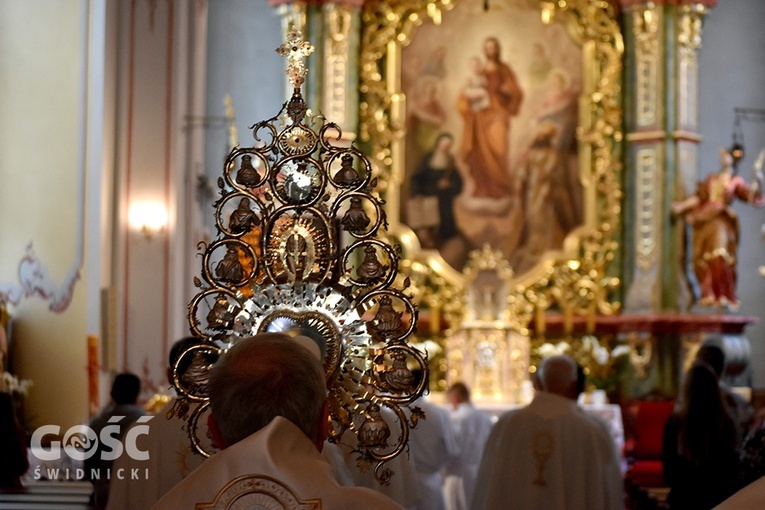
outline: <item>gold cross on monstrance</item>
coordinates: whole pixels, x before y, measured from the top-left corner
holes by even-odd
[[[302,37],[302,32],[293,26],[288,31],[287,40],[276,51],[282,56],[287,58],[288,62],[288,66],[285,72],[289,79],[295,89],[299,89],[303,83],[307,70],[304,64],[304,59],[308,57],[315,49],[313,45]]]

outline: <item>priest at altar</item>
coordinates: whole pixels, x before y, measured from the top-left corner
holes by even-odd
[[[606,424],[582,410],[577,404],[577,372],[575,363],[569,356],[552,356],[544,360],[539,371],[541,389],[529,406],[503,415],[494,427],[487,441],[477,479],[472,506],[473,510],[528,509],[553,509],[582,510],[595,508],[616,510],[623,508],[622,483],[619,458]]]

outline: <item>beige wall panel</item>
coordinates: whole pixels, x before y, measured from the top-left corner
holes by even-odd
[[[9,0],[0,3],[0,54],[3,60],[0,85],[0,176],[2,195],[0,202],[0,291],[26,292],[19,281],[18,267],[30,242],[38,261],[37,272],[28,271],[53,297],[29,296],[14,307],[13,341],[16,345],[16,372],[34,382],[27,404],[27,415],[34,426],[50,423],[68,427],[87,418],[87,390],[85,368],[85,299],[83,282],[73,278],[82,261],[82,196],[84,183],[81,157],[83,129],[81,122],[85,21],[86,1],[39,0],[35,1]],[[74,287],[73,301],[55,298],[68,295],[67,289]],[[57,303],[57,311],[48,310],[51,303]]]

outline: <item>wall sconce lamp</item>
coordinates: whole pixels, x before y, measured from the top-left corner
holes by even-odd
[[[744,139],[743,135],[742,120],[765,123],[765,109],[745,108],[734,108],[734,109],[734,118],[733,137],[732,144],[728,151],[731,155],[735,168],[745,155]]]
[[[145,238],[150,240],[164,233],[168,223],[168,213],[165,204],[161,202],[138,202],[131,204],[129,209],[128,218],[130,229],[140,232]]]

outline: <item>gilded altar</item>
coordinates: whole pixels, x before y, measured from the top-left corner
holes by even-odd
[[[368,141],[378,172],[385,177],[391,232],[401,242],[419,304],[433,316],[443,316],[449,329],[444,340],[447,384],[461,378],[470,381],[478,397],[518,402],[532,370],[528,325],[541,321],[552,310],[567,317],[615,314],[621,308],[617,296],[619,281],[610,264],[618,256],[621,221],[622,64],[623,42],[616,14],[610,4],[585,1],[553,2],[495,1],[483,12],[477,2],[461,1],[372,3],[362,12],[360,136]],[[482,104],[480,74],[513,90],[517,102],[506,105],[517,113],[496,126],[507,127],[509,163],[498,170],[509,176],[505,183],[496,174],[476,173],[489,161],[475,149],[498,150],[491,140],[494,135],[491,120],[490,106],[496,97]],[[484,274],[467,255],[484,247],[506,261],[491,283],[501,282],[503,296],[488,297]],[[423,205],[428,199],[436,209],[430,229]],[[445,35],[458,38],[451,45],[442,42]],[[501,79],[484,70],[493,65]],[[494,299],[496,310],[483,301]]]
[[[486,245],[482,249],[472,252],[464,272],[466,286],[462,298],[463,314],[459,323],[452,329],[445,342],[447,363],[446,386],[462,381],[470,388],[476,402],[528,403],[532,390],[529,378],[530,360],[530,340],[524,329],[509,312],[510,291],[513,272],[503,255]]]
[[[682,224],[668,221],[670,203],[687,195],[697,172],[697,57],[706,2],[602,2],[590,0],[497,0],[492,2],[403,0],[394,2],[369,2],[360,7],[293,4],[284,17],[317,28],[325,39],[325,55],[331,55],[322,75],[310,83],[316,96],[326,98],[323,107],[351,112],[349,106],[358,100],[358,119],[349,114],[346,124],[370,155],[374,174],[379,175],[392,239],[402,247],[401,269],[413,285],[409,288],[431,330],[420,336],[436,340],[445,352],[435,375],[444,378],[430,388],[437,389],[474,369],[480,357],[483,375],[502,372],[494,362],[518,352],[527,372],[533,371],[542,344],[561,341],[582,348],[580,325],[597,340],[602,319],[627,314],[675,312],[687,309],[690,293],[679,260],[683,255]],[[481,319],[467,315],[465,296],[471,296],[470,253],[487,244],[507,261],[511,270],[501,302],[508,323],[500,328],[524,339],[520,347],[480,327]],[[639,334],[604,339],[597,348],[629,347],[637,364],[667,356],[678,365],[680,352],[657,354],[655,336]],[[515,393],[491,376],[480,394]],[[471,331],[470,347],[454,347],[454,334]],[[562,333],[555,336],[546,332],[547,324],[560,324]],[[346,64],[358,58],[358,79]],[[359,41],[355,40],[351,27],[359,27]],[[342,108],[337,97],[348,100]]]

